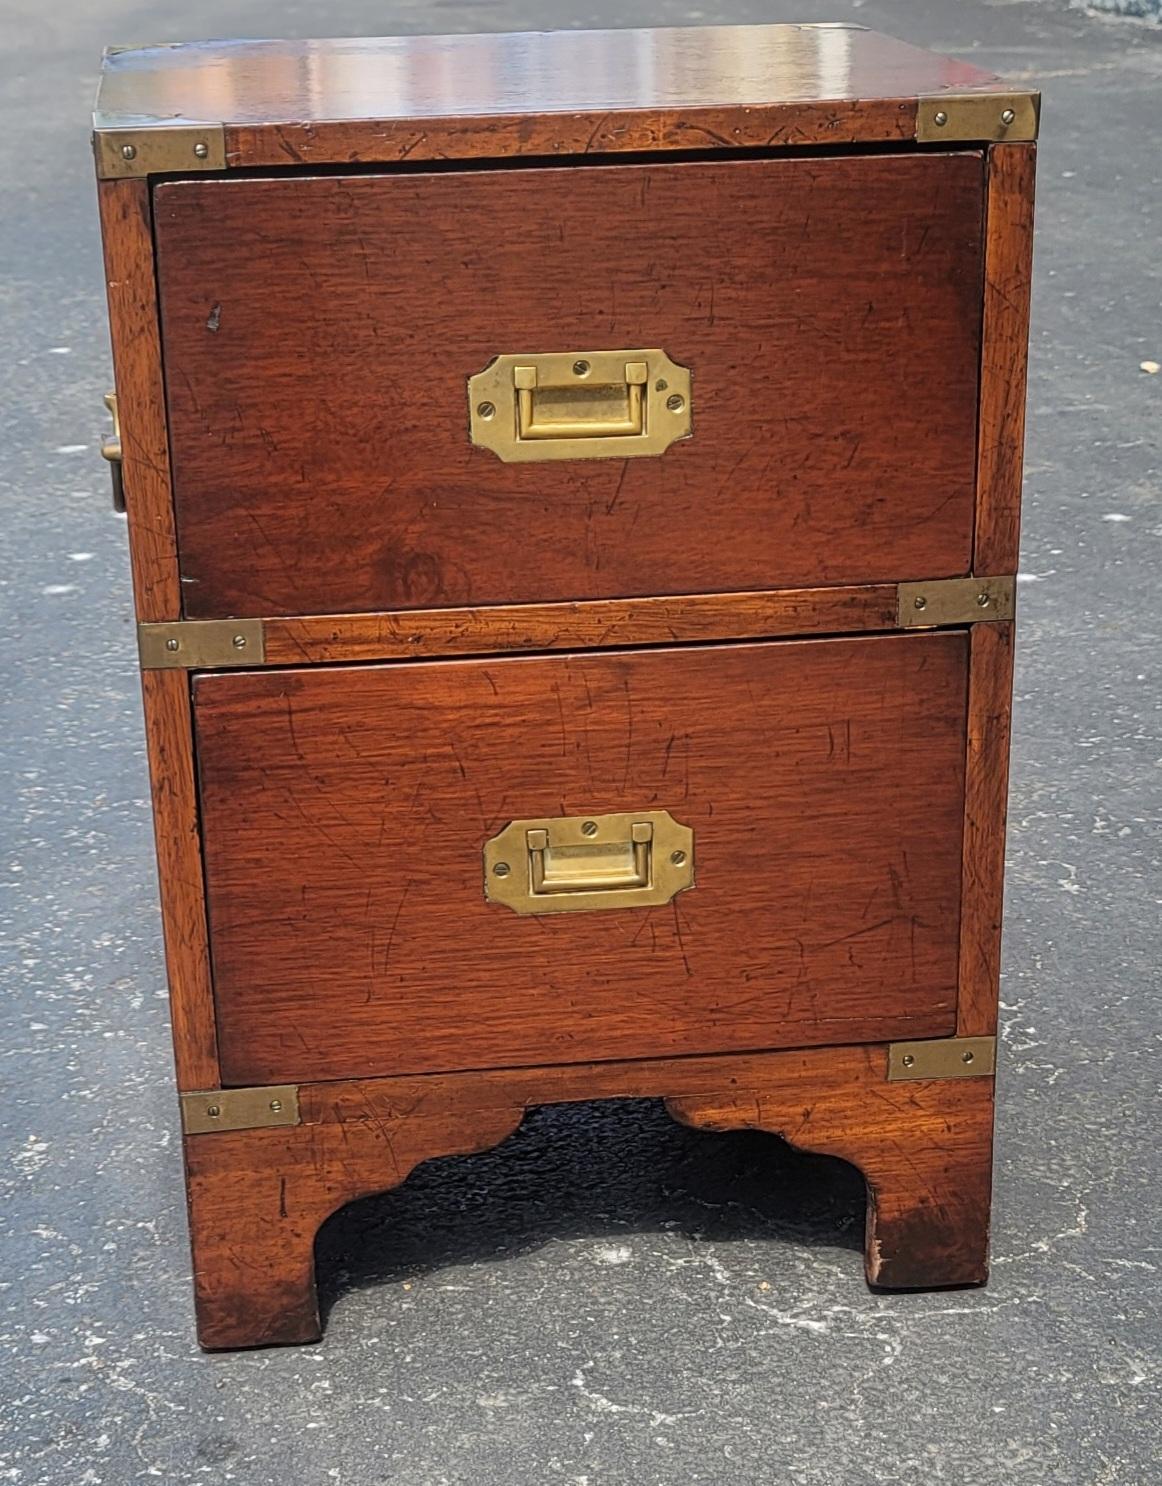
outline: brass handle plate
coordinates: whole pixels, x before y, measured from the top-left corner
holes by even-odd
[[[493,451],[504,462],[630,457],[661,454],[670,444],[692,433],[691,373],[658,349],[500,355],[468,381],[470,442]]]
[[[484,890],[487,901],[501,903],[522,915],[658,906],[669,902],[677,893],[694,886],[694,830],[678,822],[664,809],[600,815],[515,820],[484,845]]]

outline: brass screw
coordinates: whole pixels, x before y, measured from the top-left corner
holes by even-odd
[[[915,609],[922,611],[927,607],[927,599],[923,595],[915,597],[914,604]]]
[[[233,637],[232,643],[234,648],[238,650],[242,650],[246,647],[247,641],[244,635],[238,634]]]
[[[577,377],[584,377],[588,375],[591,369],[589,362],[583,359],[579,359],[573,363],[572,370]]]
[[[936,126],[941,127],[945,126],[948,121],[948,115],[945,111],[941,110],[935,113],[934,118],[934,122]]]
[[[507,862],[499,862],[494,865],[493,871],[495,875],[502,878],[509,875],[511,868]]]
[[[581,828],[582,834],[587,837],[591,837],[597,834],[598,830],[597,824],[593,821],[587,821],[582,824]]]
[[[685,405],[684,399],[680,394],[674,393],[669,396],[666,401],[666,408],[674,413],[682,411]]]
[[[121,149],[121,154],[124,159],[128,161],[132,160],[136,157],[137,151],[135,146],[131,144],[124,144]]]
[[[991,595],[986,591],[981,591],[977,597],[977,603],[980,608],[988,607],[991,601]]]
[[[166,640],[165,645],[166,650],[172,652],[176,652],[179,648],[180,641],[176,638],[170,638]]]
[[[272,1113],[277,1113],[281,1112],[283,1106],[281,1100],[277,1099],[270,1100],[269,1108]]]
[[[218,1118],[221,1114],[221,1109],[219,1105],[215,1104],[211,1104],[206,1111],[208,1117],[213,1118]]]
[[[913,1066],[915,1062],[915,1056],[909,1053],[903,1056],[902,1061],[903,1065],[909,1068]]]
[[[671,855],[671,861],[674,865],[679,866],[685,863],[686,859],[686,852],[680,849],[674,851]]]
[[[209,152],[208,147],[204,142],[199,142],[194,145],[194,153],[197,158],[202,159],[207,159]]]
[[[1014,110],[1010,108],[1006,108],[1001,114],[1001,121],[1004,126],[1009,126],[1015,121],[1015,114]]]
[[[659,392],[667,391],[668,383],[666,379],[660,377],[655,384],[655,390]]]
[[[966,1050],[962,1055],[962,1062],[966,1064],[971,1064],[974,1060],[974,1053],[970,1050]]]
[[[477,407],[477,412],[480,417],[487,420],[492,418],[496,413],[495,405],[489,401],[483,401]]]

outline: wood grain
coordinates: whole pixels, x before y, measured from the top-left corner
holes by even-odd
[[[1014,626],[1010,623],[975,626],[971,637],[964,837],[963,889],[957,1034],[963,1036],[994,1035],[997,1029],[1009,764]]]
[[[992,1078],[879,1084],[858,1075],[855,1052],[845,1075],[831,1079],[810,1068],[792,1089],[777,1083],[771,1098],[765,1090],[727,1088],[715,1095],[667,1099],[669,1112],[687,1124],[718,1130],[759,1129],[782,1135],[794,1147],[844,1158],[862,1170],[869,1188],[865,1238],[865,1270],[869,1284],[884,1289],[925,1289],[982,1284],[987,1280],[991,1189],[991,1160],[994,1086]]]
[[[141,674],[168,982],[171,1023],[178,1089],[185,1091],[219,1087],[220,1081],[206,919],[200,831],[194,774],[189,677],[182,671],[146,671]]]
[[[187,1137],[185,1141],[189,1212],[199,1342],[206,1349],[249,1347],[310,1341],[321,1335],[314,1274],[314,1239],[320,1225],[330,1213],[354,1198],[389,1189],[404,1180],[417,1163],[435,1156],[472,1153],[497,1144],[519,1124],[524,1111],[474,1109],[469,1120],[457,1120],[437,1107],[432,1115],[348,1125],[337,1123]]]
[[[917,97],[954,89],[1008,90],[992,73],[857,27],[769,25],[290,41],[220,41],[124,50],[105,57],[96,123],[99,128],[134,127],[151,120],[223,120],[229,167],[573,155],[620,152],[895,142],[914,138]]]
[[[968,641],[963,631],[909,636],[197,676],[193,685],[223,1080],[241,1084],[939,1035],[955,1028]],[[482,896],[482,843],[513,818],[614,812],[663,806],[695,831],[697,886],[662,908],[522,918]]]
[[[985,269],[974,570],[980,576],[1014,573],[1018,565],[1031,285],[1036,144],[995,144],[988,152]]]
[[[98,186],[115,375],[119,406],[130,555],[137,617],[145,622],[180,618],[181,606],[172,505],[148,184],[142,180],[102,181]],[[189,677],[183,672],[142,672],[143,700],[176,1072],[180,1090],[215,1087],[219,1078],[192,747]]]
[[[897,620],[897,591],[895,583],[864,586],[546,604],[270,619],[263,624],[266,664],[357,662],[408,657],[428,658],[510,651],[537,651],[772,637],[782,635],[834,634],[895,627]]]
[[[264,125],[232,125],[225,131],[229,166],[255,166],[393,163],[454,160],[468,161],[526,157],[607,157],[626,154],[850,145],[861,142],[890,143],[911,142],[916,130],[916,104],[910,99],[808,101],[791,106],[778,104],[741,111],[735,105],[669,109],[638,109],[604,113],[546,114],[534,119],[522,113],[424,121],[421,126],[410,120],[382,122],[350,121],[281,124],[276,130]]]
[[[120,418],[124,481],[135,604],[139,620],[157,621],[180,618],[181,606],[171,488],[148,182],[139,180],[101,181],[98,186],[111,336]]]
[[[208,1349],[310,1341],[320,1334],[314,1275],[314,1237],[322,1221],[344,1203],[396,1186],[424,1159],[485,1149],[509,1136],[532,1105],[596,1098],[664,1097],[676,1119],[715,1129],[756,1128],[776,1132],[800,1149],[837,1155],[861,1168],[869,1182],[865,1268],[870,1282],[887,1288],[981,1283],[987,1274],[993,1079],[888,1084],[885,1047],[867,1046],[723,1057],[599,1064],[306,1085],[300,1090],[301,1126],[188,1137],[185,1142],[200,1341]]]
[[[968,573],[972,547],[981,287],[983,156],[966,153],[408,174],[178,181],[156,187],[157,241],[184,604],[189,617],[325,614],[882,582]],[[694,436],[651,458],[505,464],[467,439],[466,379],[504,350],[656,346],[694,370]]]

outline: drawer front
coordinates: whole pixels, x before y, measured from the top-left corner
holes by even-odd
[[[155,188],[155,226],[179,554],[186,613],[191,617],[311,614],[887,581],[966,574],[971,560],[982,261],[983,165],[979,152],[309,177],[184,180]],[[692,373],[692,435],[649,457],[507,461],[470,441],[467,381],[495,357],[605,350],[659,348]]]
[[[528,658],[203,675],[195,679],[195,717],[219,1043],[226,1082],[244,1084],[951,1035],[955,1029],[967,690],[967,634],[955,632]],[[484,848],[509,822],[664,811],[693,832],[694,884],[664,903],[528,915],[485,896]],[[551,887],[573,870],[567,853],[547,863]],[[602,870],[632,872],[632,863],[610,859]]]

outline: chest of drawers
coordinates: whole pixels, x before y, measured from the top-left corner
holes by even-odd
[[[312,1243],[337,1206],[401,1182],[418,1162],[498,1144],[537,1103],[663,1097],[677,1119],[715,1129],[760,1128],[854,1163],[868,1180],[867,1278],[886,1289],[980,1283],[986,1276],[1000,916],[1037,100],[976,69],[852,27],[773,26],[297,43],[241,42],[111,51],[105,64],[95,138],[120,425],[114,456],[127,505],[202,1344],[226,1348],[317,1337]]]

